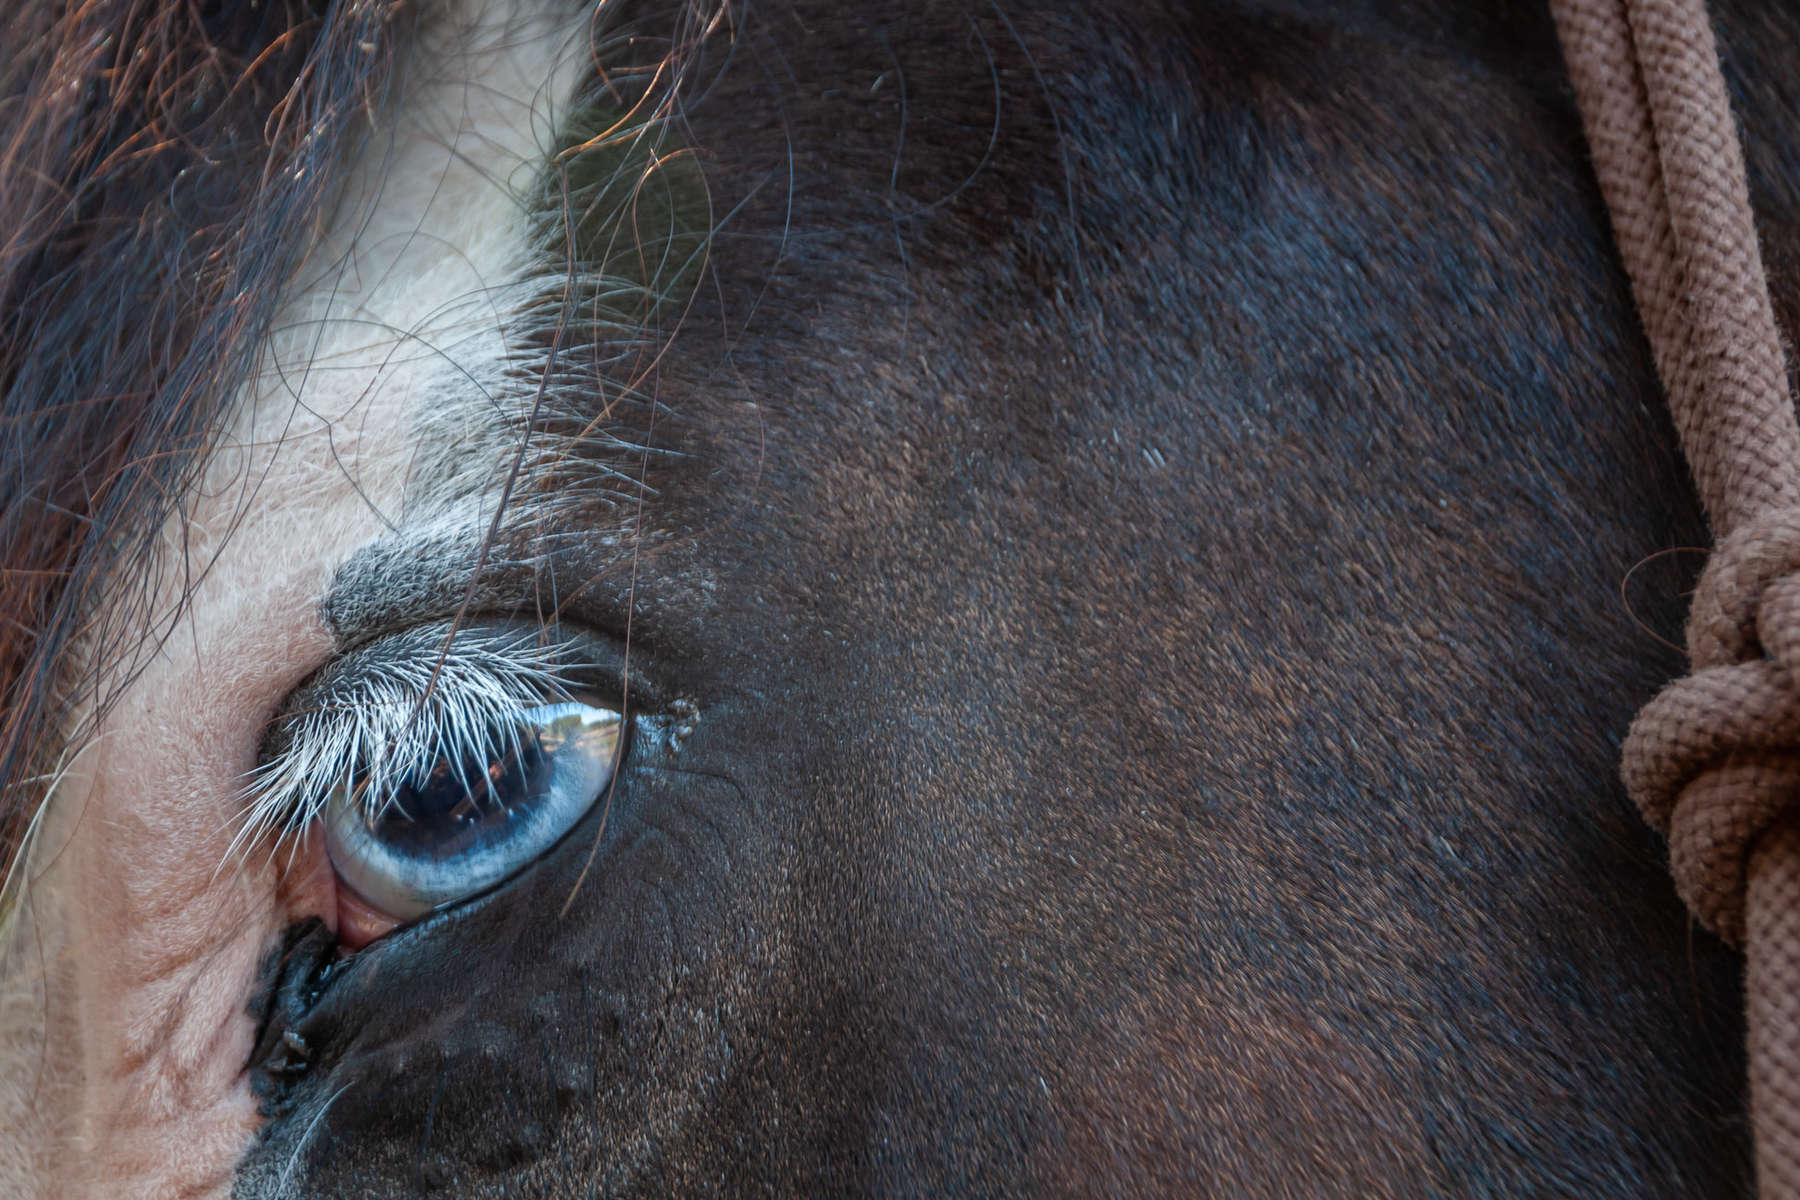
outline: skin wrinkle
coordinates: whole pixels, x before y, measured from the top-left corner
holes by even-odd
[[[468,382],[506,349],[496,330],[493,282],[514,276],[523,260],[530,219],[513,180],[537,163],[547,141],[547,113],[576,83],[580,22],[518,21],[511,7],[447,14],[419,48],[387,146],[351,179],[337,224],[311,259],[316,275],[285,308],[256,378],[178,519],[162,535],[159,611],[186,610],[97,730],[62,787],[29,870],[37,961],[17,942],[12,949],[0,1089],[29,1088],[37,1120],[27,1143],[0,1156],[6,1195],[221,1195],[259,1120],[243,1071],[254,1030],[244,1005],[264,955],[280,929],[308,911],[333,916],[328,871],[283,872],[264,854],[226,864],[240,782],[254,764],[262,728],[285,696],[338,649],[319,607],[338,563],[405,513],[420,412],[491,402]],[[9,1000],[44,985],[36,1002]]]

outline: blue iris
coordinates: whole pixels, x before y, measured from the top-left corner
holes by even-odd
[[[399,920],[409,919],[491,888],[535,861],[583,817],[606,789],[617,763],[623,729],[620,713],[571,701],[522,709],[469,746],[447,754],[394,790],[386,803],[368,803],[369,794],[382,794],[381,781],[365,777],[333,794],[323,818],[327,847],[340,879],[367,902]]]

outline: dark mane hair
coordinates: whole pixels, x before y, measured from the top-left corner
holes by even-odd
[[[388,80],[402,5],[395,0],[99,0],[20,4],[0,24],[0,183],[0,605],[0,864],[10,870],[55,763],[57,741],[78,702],[94,702],[100,667],[132,653],[157,582],[148,569],[155,538],[213,434],[311,234],[365,106],[377,105]]]

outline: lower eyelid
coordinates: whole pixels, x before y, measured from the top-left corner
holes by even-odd
[[[353,890],[339,884],[336,888],[336,918],[335,927],[339,945],[344,950],[354,952],[398,928],[401,921],[374,908],[357,896]]]

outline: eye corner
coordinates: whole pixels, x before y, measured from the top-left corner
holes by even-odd
[[[672,755],[679,755],[698,729],[702,719],[703,709],[691,698],[684,695],[657,706],[642,704],[629,714],[628,725],[636,728],[633,736]]]

